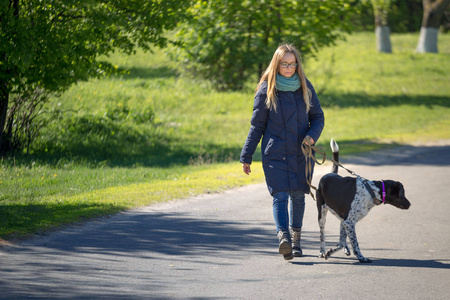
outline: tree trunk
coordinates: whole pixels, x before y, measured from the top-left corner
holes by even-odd
[[[3,81],[0,81],[0,153],[3,153],[7,151],[8,146],[5,139],[4,132],[6,121],[8,107],[9,97],[9,93],[7,83]]]
[[[0,81],[0,153],[4,153],[8,151],[10,146],[7,142],[7,136],[5,136],[6,131],[5,128],[8,109],[10,92],[10,79],[13,72],[10,67],[5,67],[3,66],[0,70],[3,74],[8,76],[2,78]],[[10,8],[13,7],[13,15],[18,21],[19,17],[19,0],[10,0]],[[7,66],[7,53],[0,53],[0,57]]]
[[[374,7],[375,29],[376,41],[377,51],[385,53],[392,53],[392,50],[390,38],[390,29],[388,25],[388,13],[387,8],[383,9],[380,7]]]
[[[392,53],[391,43],[390,38],[390,30],[389,26],[376,26],[375,32],[376,36],[377,51],[379,52],[388,53]]]
[[[424,9],[423,17],[418,44],[415,52],[422,53],[428,52],[431,53],[437,53],[438,30],[446,7],[450,4],[450,0],[423,0],[423,11]]]
[[[416,50],[417,53],[438,53],[437,43],[438,39],[438,28],[428,27],[421,27],[420,32],[418,43]]]

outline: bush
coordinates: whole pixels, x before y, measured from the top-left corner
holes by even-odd
[[[215,87],[221,90],[237,90],[242,89],[246,80],[251,76],[255,75],[259,76],[266,67],[279,44],[284,42],[293,43],[304,54],[312,53],[324,46],[330,45],[352,29],[351,18],[359,6],[352,1],[283,1],[275,0],[265,1],[253,0],[249,1],[227,0],[209,2],[199,1],[189,9],[194,17],[188,24],[181,25],[177,34],[178,46],[173,53],[174,57],[186,63],[188,69],[201,77],[212,81]]]

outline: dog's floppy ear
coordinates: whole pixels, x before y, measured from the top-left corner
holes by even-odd
[[[404,194],[404,188],[402,184],[403,183],[398,182],[394,182],[394,183],[391,190],[391,194],[398,197],[398,198],[403,199],[405,197]]]

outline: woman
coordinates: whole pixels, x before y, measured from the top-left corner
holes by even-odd
[[[324,126],[324,116],[319,101],[312,85],[306,78],[302,69],[300,55],[297,49],[289,44],[282,44],[275,52],[270,64],[263,74],[256,89],[250,130],[242,151],[240,159],[245,173],[249,176],[251,169],[252,157],[261,138],[262,162],[268,189],[273,198],[273,211],[279,242],[279,253],[283,255],[286,260],[302,256],[300,242],[305,203],[305,193],[309,193],[309,187],[306,181],[305,170],[305,159],[301,150],[301,145],[304,141],[312,145],[318,140]]]

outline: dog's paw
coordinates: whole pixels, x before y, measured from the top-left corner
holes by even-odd
[[[325,255],[327,259],[329,257],[337,250],[333,249],[329,249],[326,253]]]
[[[359,262],[362,263],[372,263],[372,260],[371,259],[362,257],[363,258],[358,258]]]
[[[351,254],[350,250],[346,245],[343,250],[344,253],[348,256],[352,255]]]

